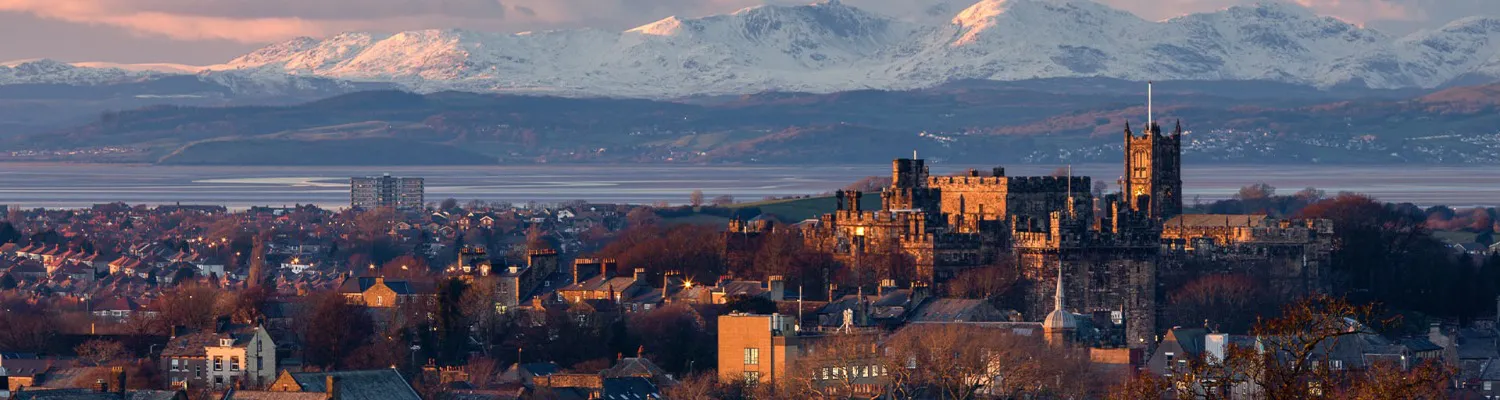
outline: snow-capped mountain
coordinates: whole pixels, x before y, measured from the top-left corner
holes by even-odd
[[[1016,80],[1059,77],[1105,77],[1135,80],[1266,80],[1326,87],[1346,85],[1380,88],[1438,87],[1452,82],[1500,79],[1500,18],[1473,17],[1398,38],[1319,15],[1293,3],[1273,2],[1152,22],[1088,0],[983,0],[955,12],[957,0],[919,0],[905,8],[882,11],[910,13],[896,18],[831,1],[812,5],[751,7],[730,14],[691,19],[672,17],[622,32],[583,29],[508,34],[453,30],[420,30],[394,34],[348,33],[322,40],[301,38],[269,46],[207,70],[257,77],[312,76],[354,81],[394,82],[416,91],[460,90],[657,98],[704,94],[732,94],[774,91],[831,92],[865,88],[902,89],[926,87],[961,79]],[[0,82],[14,81],[17,74],[0,69]],[[111,70],[105,76],[128,76],[129,71]]]
[[[150,78],[164,74],[153,71],[129,71],[118,68],[102,68],[80,67],[65,63],[47,59],[18,61],[0,64],[0,84],[62,84],[93,85],[125,82]]]
[[[205,91],[244,96],[333,95],[363,90],[392,88],[389,84],[351,82],[345,80],[315,76],[297,76],[267,69],[219,70],[197,67],[162,64],[112,66],[106,63],[79,63],[93,66],[83,66],[44,59],[0,64],[0,85],[15,85],[22,84],[47,85],[96,86],[100,87],[134,85],[149,92],[140,94],[153,96],[170,95],[193,95]],[[117,94],[129,95],[133,91],[126,89]]]

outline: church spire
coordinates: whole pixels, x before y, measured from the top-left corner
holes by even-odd
[[[1064,346],[1072,339],[1073,333],[1077,328],[1077,323],[1072,315],[1064,310],[1065,304],[1065,293],[1063,265],[1059,254],[1058,269],[1058,277],[1055,298],[1054,310],[1047,315],[1042,322],[1042,327],[1048,343],[1054,346]]]
[[[1064,281],[1063,267],[1061,259],[1059,255],[1058,270],[1058,276],[1055,297],[1055,301],[1054,312],[1063,311],[1065,306],[1064,297]]]

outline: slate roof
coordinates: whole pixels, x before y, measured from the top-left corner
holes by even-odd
[[[1206,350],[1205,337],[1208,332],[1202,328],[1176,328],[1168,331],[1168,337],[1176,341],[1183,351],[1193,355],[1200,355]],[[1163,339],[1165,341],[1170,339]]]
[[[763,283],[758,281],[730,281],[720,285],[725,297],[743,296],[754,297],[763,295],[769,292],[763,287]]]
[[[219,335],[212,332],[197,332],[179,336],[170,340],[166,347],[162,350],[161,357],[202,357],[206,356],[206,352],[205,347],[218,346]]]
[[[624,378],[607,378],[603,380],[601,398],[607,400],[643,400],[656,398],[660,398],[660,390],[649,380],[644,378],[634,377],[628,377]]]
[[[1487,381],[1500,381],[1500,359],[1491,359],[1483,367],[1482,371],[1480,374],[1480,380]]]
[[[338,379],[340,400],[420,400],[421,398],[405,379],[394,369],[375,370],[320,372],[292,373],[292,377],[302,388],[303,392],[326,392],[326,377],[332,376]]]
[[[1433,343],[1429,340],[1425,338],[1410,338],[1401,341],[1401,344],[1412,351],[1417,353],[1439,351],[1443,350],[1443,348]]]
[[[569,285],[558,291],[604,291],[613,288],[617,293],[633,286],[636,281],[633,277],[618,277],[606,279],[601,276],[595,276],[587,280]]]
[[[960,321],[983,322],[1004,322],[1002,321],[982,321],[989,310],[985,309],[991,307],[983,300],[961,299],[953,299],[943,298],[928,301],[917,309],[908,317],[908,321],[917,322],[943,322]]]
[[[635,377],[653,379],[660,377],[665,377],[667,373],[648,359],[636,357],[622,358],[615,366],[600,372],[601,376],[609,378]]]
[[[223,400],[325,400],[328,394],[321,392],[282,392],[260,391],[231,391],[224,396]]]
[[[0,356],[0,366],[4,367],[9,375],[19,377],[23,376],[28,377],[33,377],[47,373],[50,369],[71,367],[72,363],[71,361],[48,358],[39,358],[33,354],[24,354],[8,353]]]
[[[434,293],[428,286],[405,281],[395,280],[384,280],[384,285],[388,287],[398,295],[408,295]],[[345,280],[340,286],[339,291],[342,293],[363,293],[376,284],[380,280],[376,277],[356,277]]]
[[[99,392],[92,389],[38,389],[34,390],[26,390],[14,393],[11,398],[15,400],[140,400],[168,400],[176,398],[179,392],[173,391],[145,390],[128,392],[123,395],[117,392]]]

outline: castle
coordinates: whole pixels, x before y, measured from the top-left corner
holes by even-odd
[[[959,176],[932,176],[924,159],[894,159],[891,185],[880,192],[880,209],[866,209],[861,192],[837,192],[837,210],[801,224],[800,231],[809,248],[830,253],[855,273],[878,275],[859,279],[897,279],[941,285],[969,270],[1012,264],[1020,274],[1022,298],[1016,309],[1029,321],[1039,321],[1052,310],[1057,293],[1065,293],[1073,312],[1103,319],[1124,329],[1115,344],[1147,348],[1164,329],[1157,320],[1166,298],[1160,281],[1188,273],[1186,265],[1214,265],[1223,267],[1206,273],[1250,273],[1267,278],[1278,292],[1293,296],[1321,291],[1332,229],[1328,221],[1292,221],[1253,216],[1183,215],[1181,148],[1183,131],[1180,123],[1168,134],[1152,121],[1139,135],[1125,126],[1125,173],[1118,183],[1120,192],[1095,198],[1089,176],[1010,177],[1003,168],[993,168],[987,176],[973,169]],[[736,221],[729,226],[736,239],[726,253],[731,260],[753,246],[754,231],[765,228]],[[880,266],[894,255],[910,261],[910,276],[894,276],[890,268]]]

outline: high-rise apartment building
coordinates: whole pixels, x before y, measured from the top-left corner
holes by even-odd
[[[420,209],[425,206],[424,197],[424,178],[413,178],[393,177],[387,174],[379,177],[359,177],[351,178],[350,188],[351,196],[351,206],[360,209],[373,209],[387,207],[401,210]]]

